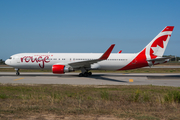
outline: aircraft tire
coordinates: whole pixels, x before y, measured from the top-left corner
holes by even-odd
[[[81,73],[80,72],[79,77],[83,77],[83,73]]]
[[[88,75],[91,76],[92,74],[92,72],[88,72]]]
[[[18,72],[16,72],[17,77],[19,75],[21,74]]]
[[[88,77],[89,73],[88,75],[88,72],[85,72],[84,75],[84,77]]]

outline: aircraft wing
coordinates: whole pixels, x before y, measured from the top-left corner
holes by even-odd
[[[67,64],[69,65],[75,69],[83,67],[88,68],[90,68],[90,65],[94,63],[96,63],[100,61],[102,61],[108,59],[109,56],[113,49],[115,45],[116,44],[112,44],[107,50],[100,58],[91,60],[76,62],[71,63]]]

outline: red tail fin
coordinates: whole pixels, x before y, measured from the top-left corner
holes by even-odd
[[[174,28],[174,26],[168,26],[166,27],[151,41],[142,51],[138,53],[136,57],[127,65],[120,70],[122,70],[133,69],[143,67],[150,65],[154,64],[151,62],[150,64],[149,60],[154,59],[158,57],[162,57],[163,55],[169,40],[171,35]]]

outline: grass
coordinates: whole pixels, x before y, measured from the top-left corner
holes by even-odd
[[[162,64],[159,65],[180,65],[180,62],[175,61],[172,61]]]
[[[120,118],[127,119],[148,120],[173,119],[179,119],[180,115],[180,88],[176,87],[154,86],[150,85],[146,86],[92,86],[83,86],[61,85],[22,85],[0,84],[0,119],[25,119],[38,114],[52,114],[58,116],[78,116],[82,115],[87,116],[104,116],[108,115],[120,119]],[[43,119],[41,115],[40,118]]]
[[[165,101],[170,102],[176,102],[180,103],[180,92],[176,90],[172,91],[170,91],[166,94],[164,98],[165,98]]]

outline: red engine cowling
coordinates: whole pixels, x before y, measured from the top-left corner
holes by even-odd
[[[55,74],[64,74],[66,72],[64,71],[65,65],[53,65],[52,68],[52,72]]]

